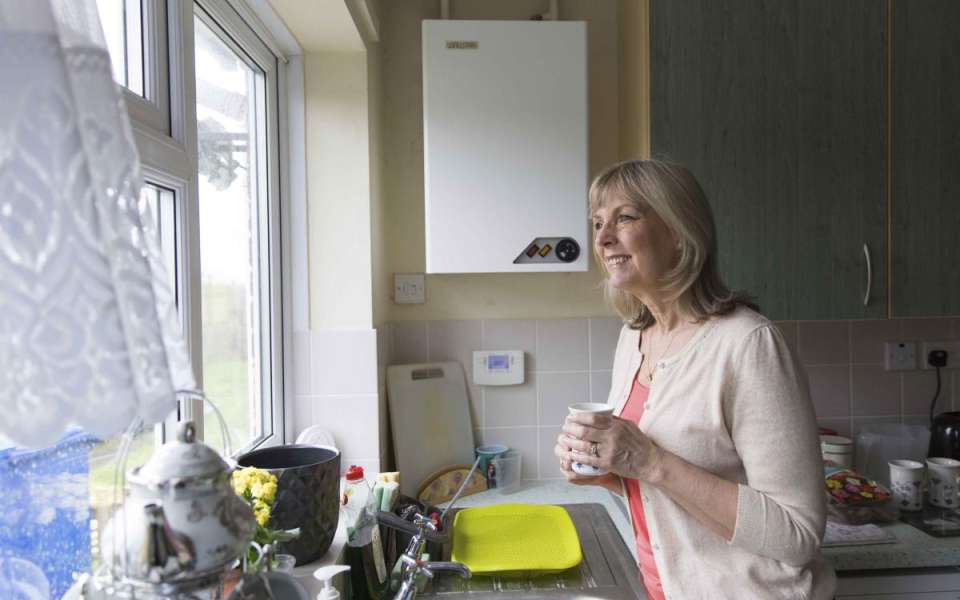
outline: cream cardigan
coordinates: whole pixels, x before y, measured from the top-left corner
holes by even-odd
[[[652,548],[666,597],[671,600],[716,599],[830,599],[835,591],[835,573],[819,554],[826,518],[823,471],[814,416],[805,377],[779,331],[769,320],[744,307],[705,322],[681,351],[659,362],[639,428],[660,447],[729,481],[739,484],[737,516],[733,538],[729,542],[706,527],[654,485],[641,483],[641,495]],[[622,328],[615,355],[609,401],[618,415],[622,411],[643,356],[639,352],[640,331]]]

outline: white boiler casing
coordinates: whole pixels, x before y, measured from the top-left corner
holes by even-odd
[[[588,143],[586,23],[569,21],[488,21],[424,20],[423,25],[423,77],[426,273],[488,273],[546,271],[587,271],[590,251],[587,208],[587,171]]]

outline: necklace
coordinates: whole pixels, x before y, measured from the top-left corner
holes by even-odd
[[[662,351],[661,351],[657,360],[651,362],[650,369],[647,376],[648,383],[652,382],[658,361],[663,358],[669,350],[674,340],[681,329],[681,327],[677,327],[670,336],[666,348]],[[652,356],[652,350],[651,352],[651,358]]]

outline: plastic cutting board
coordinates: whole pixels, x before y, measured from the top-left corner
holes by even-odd
[[[474,460],[474,444],[473,429],[463,369],[458,362],[436,363],[388,366],[387,371],[387,387],[394,446],[400,478],[400,490],[402,494],[413,497],[421,484],[428,476],[445,467],[462,464],[471,465]]]
[[[570,516],[563,507],[547,505],[503,504],[493,506],[463,509],[455,515],[453,529],[453,544],[451,560],[465,564],[475,574],[512,573],[535,571],[558,572],[577,566],[582,560],[580,541]]]

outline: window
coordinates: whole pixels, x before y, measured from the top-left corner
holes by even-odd
[[[194,22],[199,180],[199,226],[204,390],[221,408],[235,446],[248,447],[274,434],[273,412],[268,399],[273,396],[272,371],[275,337],[272,333],[272,291],[278,284],[272,267],[271,239],[278,235],[276,216],[271,208],[271,193],[269,159],[270,143],[267,124],[272,113],[268,97],[276,98],[274,88],[268,96],[268,72],[275,69],[276,59],[253,36],[231,36],[213,16],[198,6]],[[211,418],[204,418],[205,439],[214,445],[219,444],[217,423]]]
[[[96,0],[106,43],[110,53],[114,78],[118,83],[137,95],[144,96],[143,79],[143,46],[142,13],[140,0]]]
[[[198,382],[224,414],[235,452],[283,441],[283,388],[279,371],[282,343],[278,105],[284,93],[278,84],[280,67],[276,57],[226,0],[201,0],[194,4],[172,0],[96,0],[117,83],[122,86],[145,177],[138,208],[157,236],[176,295],[183,329]],[[20,591],[35,599],[59,598],[72,583],[72,572],[96,567],[98,537],[114,503],[114,457],[120,439],[97,440],[75,431],[51,448],[35,451],[14,448],[0,438],[0,534],[0,598]],[[173,430],[170,422],[138,435],[130,448],[127,468],[142,464]],[[194,400],[184,401],[176,418],[201,422],[206,442],[221,448],[219,427],[210,409]],[[193,56],[181,51],[193,47]]]

